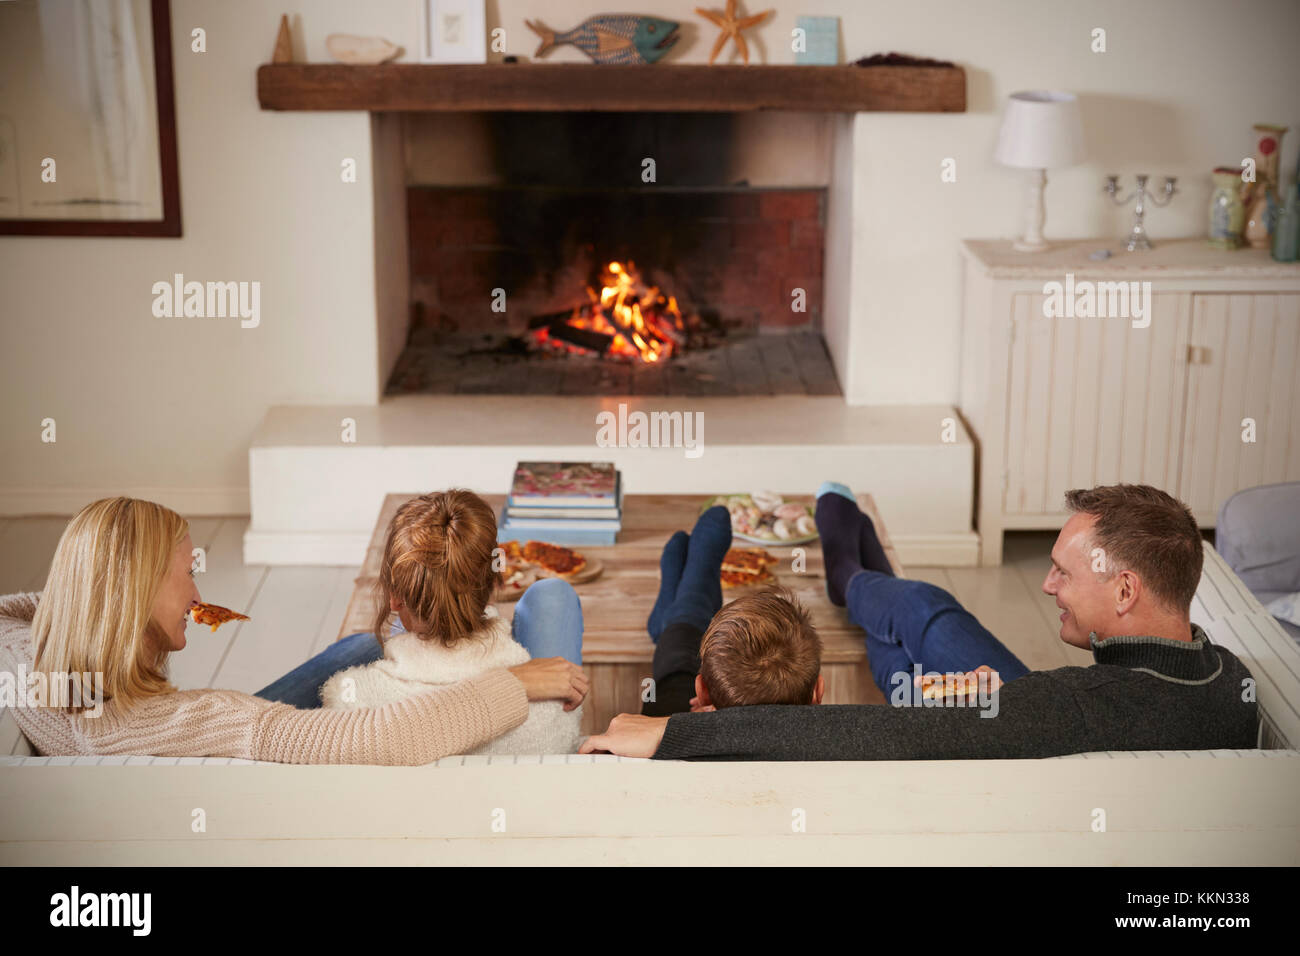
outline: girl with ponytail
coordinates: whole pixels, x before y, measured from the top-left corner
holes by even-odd
[[[486,501],[470,491],[456,489],[422,495],[401,506],[389,527],[376,586],[378,610],[373,631],[383,643],[383,659],[335,673],[320,689],[325,708],[358,708],[382,706],[439,685],[453,684],[490,670],[515,666],[534,658],[561,656],[576,665],[581,665],[582,616],[579,599],[570,584],[555,578],[535,582],[519,600],[512,622],[507,623],[490,603],[498,574],[492,565],[497,542],[496,519]],[[576,753],[579,743],[580,705],[554,700],[531,702],[526,723],[472,752],[477,753]],[[394,613],[402,629],[390,635]]]

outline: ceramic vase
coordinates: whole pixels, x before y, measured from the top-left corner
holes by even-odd
[[[1253,248],[1269,248],[1271,243],[1272,222],[1277,209],[1277,190],[1281,141],[1288,127],[1257,123],[1253,128],[1256,135],[1255,180],[1246,199],[1246,219],[1243,229],[1243,240]]]
[[[1213,172],[1213,188],[1209,208],[1209,243],[1214,247],[1226,249],[1236,249],[1242,244],[1242,231],[1245,219],[1245,210],[1242,198],[1241,170],[1234,167],[1218,167]]]

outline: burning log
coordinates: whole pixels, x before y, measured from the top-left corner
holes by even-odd
[[[558,311],[535,315],[528,320],[528,330],[550,327],[553,324],[566,322],[579,310],[587,308],[585,304]]]
[[[528,322],[534,341],[560,343],[618,358],[636,359],[650,363],[667,360],[677,348],[685,346],[689,332],[674,297],[662,295],[659,289],[644,282],[632,263],[610,262],[604,272],[600,292],[588,287],[589,302],[566,312],[534,317]],[[576,336],[576,332],[590,333]]]
[[[612,344],[615,337],[611,334],[573,326],[560,319],[545,327],[546,339],[561,342],[605,356]]]

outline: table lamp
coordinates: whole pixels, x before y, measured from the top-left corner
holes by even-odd
[[[1076,165],[1084,159],[1082,123],[1077,98],[1071,93],[1044,91],[1028,91],[1011,94],[1003,119],[995,152],[995,160],[1003,165],[1031,170],[1024,236],[1013,243],[1017,251],[1040,252],[1049,248],[1042,232],[1045,220],[1044,193],[1047,169]]]

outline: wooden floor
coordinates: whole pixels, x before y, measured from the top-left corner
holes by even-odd
[[[190,528],[195,545],[207,551],[207,570],[196,577],[203,598],[248,612],[252,620],[212,633],[197,627],[189,628],[187,649],[171,657],[171,678],[181,688],[222,687],[253,693],[322,649],[338,635],[360,568],[245,566],[242,562],[242,538],[249,521],[246,517],[194,518]],[[908,575],[948,589],[1032,669],[1091,664],[1091,654],[1060,643],[1055,602],[1039,590],[1055,535],[1030,531],[1007,535],[1004,565],[993,568],[906,568]],[[0,518],[0,594],[42,589],[53,552],[67,518]],[[609,707],[592,700],[592,718]],[[811,593],[820,587],[820,577],[804,586]],[[629,610],[635,616],[644,616],[649,607]]]

